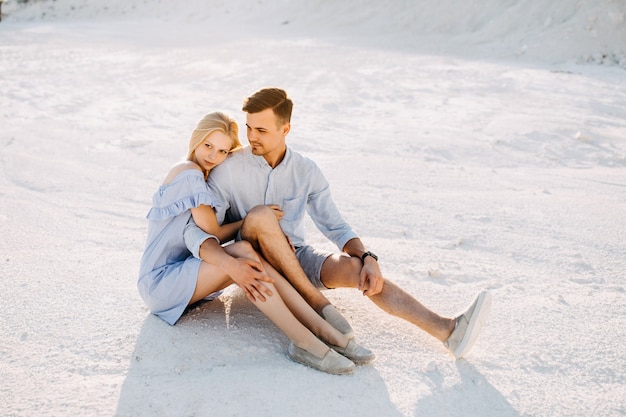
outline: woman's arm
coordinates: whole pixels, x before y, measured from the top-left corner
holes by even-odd
[[[196,224],[205,232],[215,236],[222,242],[228,241],[235,237],[243,222],[243,220],[222,225],[218,224],[217,218],[213,208],[209,206],[202,205],[191,209],[192,216]]]
[[[234,222],[229,224],[219,225],[216,215],[213,208],[209,206],[202,205],[191,209],[192,216],[197,225],[205,232],[215,236],[222,242],[228,241],[234,238],[237,232],[242,225],[243,221]],[[201,167],[192,161],[184,161],[175,165],[171,168],[162,184],[167,184],[174,180],[180,173],[186,170],[193,169],[202,172]]]
[[[195,224],[205,232],[217,237],[222,242],[226,242],[235,238],[235,236],[243,224],[243,220],[238,221],[231,223],[219,225],[216,214],[212,207],[202,205],[198,207],[191,209],[192,214]],[[280,221],[285,215],[278,205],[268,205],[272,210],[278,221]],[[292,248],[291,240],[287,237]]]

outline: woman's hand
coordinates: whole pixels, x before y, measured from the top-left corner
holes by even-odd
[[[273,295],[272,291],[262,283],[267,282],[272,283],[273,279],[269,277],[263,268],[261,263],[255,260],[247,258],[233,258],[228,268],[228,273],[231,278],[244,292],[249,299],[253,302],[258,300],[262,302],[266,301],[265,295],[269,296]]]
[[[272,291],[263,283],[272,283],[273,279],[267,275],[260,260],[256,257],[256,253],[248,242],[239,242],[222,247],[216,239],[207,239],[201,244],[199,254],[201,259],[205,262],[215,266],[219,269],[241,288],[249,299],[253,302],[258,300],[262,302],[266,300],[266,296],[273,296]]]

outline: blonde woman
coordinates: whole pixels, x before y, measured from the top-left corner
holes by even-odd
[[[219,243],[231,240],[248,218],[234,223],[219,225],[215,213],[216,199],[207,187],[206,180],[211,170],[225,160],[232,151],[241,148],[236,121],[222,113],[216,112],[207,115],[199,122],[191,137],[187,159],[171,168],[153,197],[153,205],[147,216],[149,221],[146,248],[141,260],[138,287],[141,297],[153,313],[171,325],[176,323],[187,307],[235,283],[242,289],[251,302],[285,333],[291,341],[287,352],[293,360],[326,372],[336,374],[350,374],[357,364],[370,362],[374,357],[372,352],[358,345],[355,340],[337,331],[312,309],[292,286],[274,269],[257,254],[248,242],[242,241],[223,246]],[[185,229],[191,218],[205,233],[196,235],[203,241],[202,260],[190,252],[183,237]],[[279,221],[283,213],[273,206],[275,218]]]

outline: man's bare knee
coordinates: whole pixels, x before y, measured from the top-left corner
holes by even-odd
[[[349,256],[345,254],[334,254],[327,258],[323,265],[321,275],[322,283],[329,288],[356,288],[359,284],[359,275],[363,264],[359,258]]]
[[[245,240],[258,241],[258,236],[271,225],[276,223],[277,221],[276,217],[271,208],[267,206],[255,206],[245,217],[241,230],[241,235]]]
[[[270,216],[270,215],[275,218],[273,211],[269,206],[262,205],[258,205],[254,207],[248,212],[247,217],[251,216],[254,218],[259,217]]]

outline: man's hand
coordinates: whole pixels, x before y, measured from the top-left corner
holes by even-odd
[[[228,266],[227,273],[233,280],[244,292],[249,299],[253,302],[259,300],[262,302],[266,301],[265,295],[272,296],[272,291],[262,283],[265,282],[273,283],[273,279],[267,275],[260,262],[246,258],[232,258],[233,261]]]
[[[280,207],[280,206],[273,204],[271,204],[267,206],[270,207],[273,211],[274,215],[275,215],[278,222],[284,217],[284,213]]]
[[[368,256],[364,260],[364,264],[361,270],[359,284],[359,290],[366,296],[372,296],[378,294],[382,291],[384,284],[384,280],[377,261]]]

